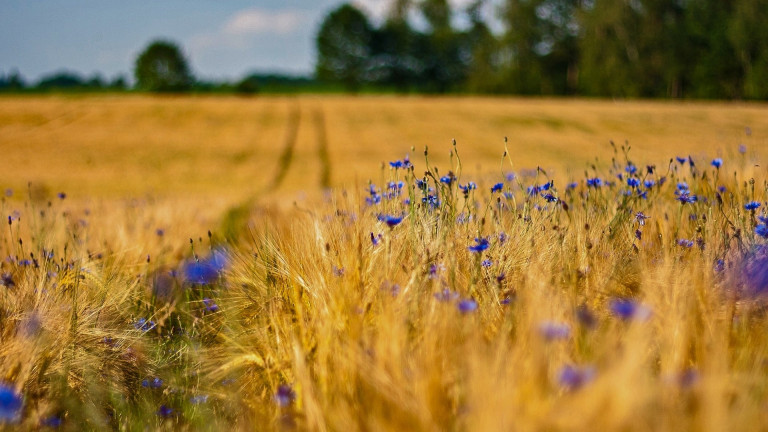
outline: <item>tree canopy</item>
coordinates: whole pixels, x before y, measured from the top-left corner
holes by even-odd
[[[487,0],[472,0],[464,10],[456,10],[448,0],[395,0],[386,19],[379,26],[373,26],[363,12],[346,3],[326,16],[317,38],[317,76],[322,79],[344,83],[351,89],[366,87],[425,92],[485,92],[542,95],[577,95],[615,97],[643,97],[768,99],[768,16],[766,0],[503,0],[491,15]]]
[[[136,84],[139,89],[157,92],[180,92],[189,90],[195,81],[191,73],[187,62],[180,49],[172,42],[161,40],[153,41],[137,58],[134,71]]]

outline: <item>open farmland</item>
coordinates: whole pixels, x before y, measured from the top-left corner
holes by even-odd
[[[768,214],[765,160],[768,143],[768,108],[757,104],[680,103],[458,98],[339,97],[177,98],[72,96],[0,98],[1,205],[5,229],[0,230],[0,427],[133,430],[494,431],[679,431],[764,430],[768,420]],[[506,135],[510,154],[502,159]]]

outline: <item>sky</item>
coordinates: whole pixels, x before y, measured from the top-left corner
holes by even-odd
[[[196,77],[200,79],[238,79],[253,71],[310,74],[314,68],[314,36],[327,13],[345,2],[341,0],[138,0],[1,0],[0,5],[0,75],[17,70],[29,81],[33,82],[46,75],[63,70],[75,72],[89,77],[97,73],[109,80],[121,74],[131,82],[134,62],[139,53],[154,39],[170,40],[181,47]],[[354,0],[355,4],[366,12],[375,24],[382,21],[389,6],[389,0]],[[467,6],[472,0],[450,0],[457,7]]]

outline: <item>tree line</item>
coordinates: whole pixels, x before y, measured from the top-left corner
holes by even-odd
[[[608,97],[768,99],[768,0],[504,0],[497,10],[495,18],[504,30],[494,31],[481,12],[487,0],[475,0],[463,11],[454,11],[447,0],[394,0],[385,21],[376,27],[364,12],[349,4],[342,5],[326,16],[316,36],[317,59],[316,74],[319,79],[342,84],[351,92],[374,88],[408,92],[455,92],[539,95],[575,95]],[[461,29],[453,24],[455,15],[460,12],[467,19]],[[414,15],[421,19],[422,26],[413,25]]]

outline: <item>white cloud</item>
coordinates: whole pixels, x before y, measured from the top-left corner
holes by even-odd
[[[255,8],[240,11],[233,15],[223,26],[222,32],[226,34],[237,35],[260,34],[275,34],[284,35],[292,33],[300,29],[308,20],[309,16],[307,12],[299,10],[286,10],[272,11]]]

